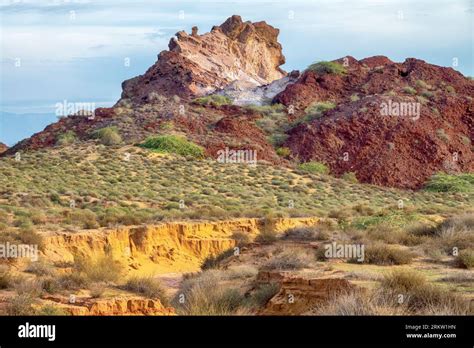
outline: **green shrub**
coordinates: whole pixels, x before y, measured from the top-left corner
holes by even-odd
[[[75,132],[71,130],[61,134],[57,137],[57,139],[56,143],[61,146],[63,145],[67,145],[71,144],[75,142],[77,137],[76,136]]]
[[[395,247],[389,246],[382,244],[367,245],[364,252],[364,258],[363,263],[382,265],[400,265],[412,263],[411,262],[413,258],[413,254],[409,251]]]
[[[282,237],[282,239],[286,240],[307,241],[312,241],[327,240],[330,236],[327,230],[324,229],[319,226],[314,226],[310,227],[298,227],[292,228],[286,231]]]
[[[423,89],[429,89],[432,87],[425,82],[426,81],[421,80],[417,80],[415,83],[418,88]]]
[[[351,102],[355,102],[361,99],[360,98],[358,95],[358,94],[352,94],[350,98]]]
[[[474,268],[474,249],[470,247],[470,249],[461,250],[458,255],[456,260],[459,267],[464,268],[470,269]]]
[[[68,290],[75,290],[84,288],[88,288],[90,284],[90,281],[84,273],[76,272],[66,274],[62,275],[58,278],[58,281],[60,288]],[[45,290],[49,292],[49,291],[45,289]]]
[[[442,173],[437,173],[431,177],[425,185],[425,190],[435,192],[464,192],[468,193],[474,191],[474,173],[469,173],[453,175]]]
[[[63,309],[57,306],[48,304],[43,306],[37,310],[35,314],[37,315],[44,316],[64,316],[69,315],[69,313]]]
[[[257,308],[261,308],[265,306],[271,298],[272,298],[278,293],[280,289],[280,285],[277,283],[270,283],[264,284],[259,285],[257,289],[252,293],[251,298],[251,305]]]
[[[232,104],[232,100],[228,97],[227,96],[212,94],[214,95],[210,95],[194,99],[193,103],[201,105],[208,105],[219,106]]]
[[[409,312],[417,314],[448,315],[461,314],[465,315],[469,313],[469,306],[467,301],[459,295],[450,292],[446,289],[440,288],[434,285],[427,283],[425,278],[417,272],[405,269],[397,269],[385,275],[381,282],[381,295],[393,303],[398,303],[394,300],[400,295],[404,295],[402,304]]]
[[[305,113],[306,115],[304,118],[304,122],[309,122],[316,118],[318,118],[322,116],[325,112],[332,109],[336,107],[336,104],[333,103],[329,101],[325,101],[327,102],[317,102],[313,103],[305,109]]]
[[[384,288],[393,290],[401,292],[407,292],[419,289],[425,285],[426,281],[423,275],[417,272],[407,269],[398,269],[385,274],[381,282],[381,286]]]
[[[5,289],[9,288],[12,284],[12,278],[10,274],[8,266],[4,265],[0,265],[0,289]]]
[[[411,95],[415,95],[417,93],[416,89],[412,88],[414,87],[407,86],[403,88],[403,92],[404,92]]]
[[[359,182],[358,181],[356,174],[353,172],[346,172],[340,177],[344,180],[350,183],[351,183],[355,184]]]
[[[121,263],[114,259],[109,255],[103,255],[105,256],[100,256],[93,259],[80,256],[76,256],[74,260],[74,268],[78,271],[84,273],[89,280],[99,282],[97,281],[102,281],[106,282],[108,281],[113,282],[119,280],[123,273],[124,267]]]
[[[106,146],[115,145],[122,143],[122,139],[118,131],[117,127],[111,126],[109,127],[105,127],[97,130],[92,133],[92,137],[99,140],[103,145],[108,145]]]
[[[234,255],[234,250],[235,249],[231,248],[215,256],[208,256],[203,262],[201,266],[202,269],[205,270],[209,269],[218,268],[221,263],[221,262]]]
[[[306,172],[318,174],[329,174],[329,168],[324,164],[320,162],[308,162],[298,165],[298,169],[299,169]]]
[[[451,139],[450,138],[448,134],[447,135],[444,129],[441,128],[436,130],[436,135],[442,140],[446,142],[447,142]]]
[[[177,310],[178,314],[191,315],[227,315],[234,314],[242,307],[245,302],[244,296],[237,289],[231,288],[220,283],[221,277],[220,271],[208,270],[183,280],[174,300],[173,301],[174,306]]]
[[[8,315],[17,316],[23,316],[34,315],[35,313],[33,306],[35,299],[31,294],[23,293],[25,294],[20,294],[10,299],[7,304],[6,309]]]
[[[52,275],[54,274],[54,270],[53,266],[43,261],[38,261],[34,262],[30,262],[30,264],[26,267],[25,271],[40,276],[48,275]]]
[[[308,267],[310,263],[309,257],[305,254],[300,254],[292,252],[287,252],[280,255],[273,257],[262,266],[262,270],[296,270]]]
[[[99,227],[97,220],[96,214],[88,209],[73,209],[70,213],[65,222],[85,229],[94,229]]]
[[[316,72],[320,74],[334,74],[338,75],[345,74],[347,71],[345,67],[341,64],[336,62],[325,61],[321,61],[310,65],[307,70]]]
[[[231,239],[235,240],[238,246],[244,246],[249,244],[253,241],[252,240],[248,233],[239,231],[234,231],[231,237]]]
[[[446,85],[446,90],[447,92],[452,94],[455,93],[456,93],[455,88],[452,86],[448,85],[447,87]]]
[[[280,157],[288,158],[291,154],[291,150],[287,147],[281,147],[277,149],[276,152]]]
[[[106,284],[100,282],[98,283],[94,283],[90,285],[90,294],[92,298],[98,298],[102,297],[106,289]]]
[[[204,149],[198,145],[195,144],[189,141],[185,138],[180,136],[170,135],[164,135],[162,136],[156,136],[147,138],[140,146],[146,148],[151,149],[158,152],[165,153],[172,153],[177,154],[183,156],[188,156],[196,158],[204,158]]]
[[[149,298],[155,298],[159,299],[161,303],[165,306],[169,306],[169,299],[166,293],[159,280],[152,277],[131,277],[127,282],[124,287],[126,290],[138,293],[143,295]]]
[[[39,250],[43,250],[44,244],[43,236],[37,232],[29,229],[25,230],[21,230],[18,232],[18,236],[22,243],[25,244],[31,245],[35,245],[37,246]]]
[[[275,227],[276,222],[272,217],[268,216],[263,219],[262,222],[263,225],[259,232],[259,233],[255,239],[256,242],[264,244],[269,244],[274,243],[277,239],[277,233]]]

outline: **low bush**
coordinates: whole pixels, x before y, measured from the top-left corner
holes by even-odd
[[[351,183],[355,184],[359,182],[355,173],[353,172],[346,172],[340,177],[344,180],[350,183]]]
[[[311,262],[308,255],[294,252],[286,252],[282,254],[273,257],[262,266],[262,270],[296,270],[308,267]]]
[[[26,294],[20,294],[11,298],[8,302],[6,306],[6,311],[8,315],[17,316],[25,316],[34,315],[35,311],[33,305],[35,301],[35,297],[30,294],[24,293]]]
[[[472,249],[465,249],[460,251],[459,254],[456,259],[457,265],[462,268],[465,268],[470,269],[474,268],[474,249],[470,248]]]
[[[9,269],[9,267],[5,265],[0,265],[0,289],[6,289],[12,286],[12,278]]]
[[[383,296],[396,303],[399,301],[400,295],[404,295],[402,304],[409,312],[417,314],[446,315],[455,315],[468,314],[470,310],[467,301],[462,297],[443,288],[427,283],[425,278],[417,272],[405,269],[399,269],[386,274],[380,284],[383,292]]]
[[[364,258],[363,263],[382,265],[400,265],[412,263],[411,262],[413,258],[413,254],[409,251],[395,247],[382,244],[374,244],[366,246],[364,253]]]
[[[341,64],[336,62],[326,61],[322,61],[313,64],[308,67],[307,70],[316,72],[320,74],[333,74],[338,75],[345,74],[347,71],[345,67]]]
[[[287,147],[278,147],[276,151],[277,155],[281,156],[279,157],[288,158],[291,154],[291,150]]]
[[[336,104],[328,101],[326,102],[317,102],[313,103],[305,109],[305,115],[306,113],[305,120],[307,122],[309,122],[314,119],[317,118],[321,117],[325,112],[332,109],[336,107]]]
[[[439,173],[434,175],[430,178],[426,184],[424,189],[428,191],[437,192],[467,192],[465,193],[473,192],[474,188],[474,173],[469,173],[453,175],[443,173]]]
[[[88,288],[90,285],[90,281],[86,276],[84,273],[74,272],[62,275],[58,278],[58,281],[60,288],[67,290],[75,290],[79,289]]]
[[[55,272],[53,266],[41,260],[42,261],[30,262],[29,264],[26,268],[25,271],[40,276],[45,276],[45,275],[49,276],[54,275]]]
[[[63,133],[61,134],[57,137],[56,144],[60,145],[60,146],[73,144],[76,140],[77,137],[74,131],[70,130]]]
[[[118,261],[114,259],[109,255],[105,255],[103,256],[99,256],[95,258],[88,258],[80,256],[76,256],[74,260],[74,267],[76,271],[84,273],[87,278],[91,281],[98,282],[102,281],[105,282],[114,282],[120,279],[122,275],[124,270],[124,266]]]
[[[48,304],[43,306],[37,310],[36,310],[35,314],[37,315],[44,316],[64,316],[69,315],[69,313],[63,309],[57,306]]]
[[[306,172],[317,174],[328,174],[329,172],[329,168],[324,164],[320,162],[307,162],[299,165],[298,168],[299,169]]]
[[[251,306],[258,308],[261,308],[265,306],[271,298],[272,298],[278,293],[280,289],[280,285],[277,283],[268,283],[266,284],[261,284],[255,289],[251,295],[250,302]]]
[[[403,92],[404,92],[411,95],[415,95],[417,93],[416,89],[412,88],[414,87],[407,86],[403,88]]]
[[[227,315],[236,314],[240,308],[245,304],[245,297],[236,289],[220,284],[221,277],[219,271],[210,270],[202,272],[192,277],[184,279],[173,301],[174,306],[177,310],[178,314],[189,315]]]
[[[219,106],[232,104],[232,99],[226,96],[214,94],[194,99],[193,103],[201,105],[206,105]]]
[[[106,285],[104,283],[98,282],[100,283],[94,283],[90,285],[90,294],[92,298],[98,298],[102,297],[106,289]]]
[[[201,269],[206,270],[208,269],[219,268],[220,264],[225,260],[234,255],[234,250],[235,249],[231,248],[215,256],[208,256],[203,262],[201,266]]]
[[[134,277],[130,278],[124,286],[124,290],[125,289],[132,292],[138,293],[145,296],[149,298],[154,298],[159,299],[161,303],[165,306],[169,306],[169,299],[166,293],[159,280],[155,278],[149,276],[147,277]]]
[[[146,148],[159,152],[164,153],[170,153],[197,158],[204,158],[204,149],[200,146],[193,143],[189,141],[185,138],[180,136],[172,135],[164,135],[162,136],[156,136],[147,138],[140,146]]]
[[[282,237],[282,239],[288,240],[305,241],[315,241],[326,240],[330,238],[328,231],[319,226],[313,226],[311,227],[298,227],[292,228],[286,231]]]
[[[116,145],[122,143],[122,139],[117,128],[118,127],[111,126],[109,127],[105,127],[97,130],[92,133],[92,137],[99,140],[102,144],[107,146]]]
[[[232,233],[231,239],[235,240],[238,246],[244,246],[249,244],[252,242],[252,238],[250,237],[248,233],[240,231],[236,231]]]

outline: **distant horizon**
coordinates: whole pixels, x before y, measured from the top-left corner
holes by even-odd
[[[306,0],[289,1],[241,0],[231,2],[207,0],[198,2],[186,0],[153,2],[148,0],[134,2],[98,0],[44,1],[29,0],[18,2],[2,0],[0,4],[2,25],[0,111],[4,112],[30,115],[54,111],[54,104],[61,101],[96,102],[98,107],[109,106],[120,98],[122,81],[144,73],[154,63],[159,52],[166,49],[170,38],[180,30],[190,31],[195,24],[201,33],[210,31],[213,25],[218,25],[233,14],[238,14],[246,21],[264,21],[280,30],[279,39],[287,62],[282,67],[285,71],[302,70],[315,61],[332,60],[349,55],[359,59],[377,55],[386,56],[394,61],[401,62],[408,58],[422,59],[431,64],[454,68],[466,76],[474,76],[474,64],[472,36],[473,6],[469,0],[424,0],[414,3],[409,0],[310,1]],[[11,146],[34,130],[39,131],[53,119],[43,120],[27,131],[24,118],[0,118],[0,141]]]

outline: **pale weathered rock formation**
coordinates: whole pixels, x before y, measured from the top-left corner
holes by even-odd
[[[277,41],[279,30],[269,25],[265,21],[255,23],[243,22],[240,16],[234,15],[226,20],[222,25],[213,27],[211,32],[199,35],[197,27],[193,27],[191,36],[184,31],[177,32],[176,37],[171,39],[168,51],[163,51],[159,54],[157,62],[144,74],[126,81],[122,85],[122,99],[130,99],[137,102],[143,102],[148,100],[150,95],[157,94],[169,97],[176,95],[186,98],[205,95],[225,87],[236,80],[253,87],[268,84],[275,80],[283,78],[286,74],[279,66],[285,63],[281,45]]]
[[[296,82],[300,75],[299,71],[293,71],[284,77],[274,81],[269,84],[255,87],[251,82],[241,81],[234,81],[222,90],[217,92],[217,94],[227,96],[232,100],[232,104],[241,106],[250,105],[262,105],[269,104],[276,95],[285,90],[288,85]]]

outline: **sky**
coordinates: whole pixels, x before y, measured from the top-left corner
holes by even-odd
[[[395,61],[402,61],[408,57],[415,57],[437,65],[450,66],[469,76],[474,76],[474,45],[473,40],[474,0],[218,0],[41,0],[0,0],[0,75],[0,140],[10,145],[40,130],[56,119],[54,112],[56,102],[92,102],[99,106],[109,106],[119,99],[122,81],[143,73],[156,61],[158,52],[166,49],[170,38],[181,29],[190,32],[192,26],[198,25],[200,33],[207,32],[233,14],[240,14],[244,20],[264,21],[280,29],[280,39],[286,59],[285,70],[304,69],[315,61],[336,59],[348,55],[358,59],[375,55],[385,55]]]

